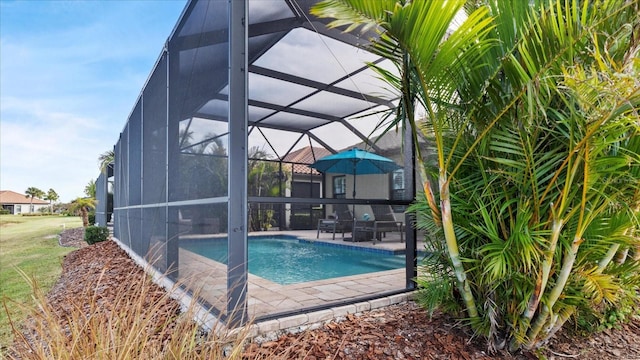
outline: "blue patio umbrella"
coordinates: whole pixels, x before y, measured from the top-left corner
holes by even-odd
[[[401,168],[390,159],[361,149],[355,148],[321,158],[309,166],[323,173],[352,174],[354,177],[353,196],[354,200],[356,196],[356,175],[373,174],[380,174],[389,173]]]

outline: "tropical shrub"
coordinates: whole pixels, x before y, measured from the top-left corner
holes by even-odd
[[[89,245],[107,240],[109,236],[109,232],[107,227],[101,226],[89,226],[85,228],[84,239]]]
[[[400,75],[376,67],[383,78],[402,95],[398,107],[390,113],[387,129],[410,126],[416,138],[420,133],[433,139],[438,160],[434,163],[423,162],[423,190],[410,210],[416,212],[418,227],[426,232],[431,255],[426,261],[419,283],[424,290],[419,300],[432,310],[439,307],[460,314],[476,332],[486,338],[490,348],[534,348],[556,333],[572,316],[601,314],[637,297],[639,248],[638,219],[640,207],[640,123],[639,1],[477,1],[465,8],[467,16],[454,31],[449,28],[464,1],[327,0],[315,7],[315,15],[336,18],[329,26],[345,26],[349,32],[359,27],[378,30],[381,38],[372,44],[373,51],[393,61]],[[424,120],[418,120],[417,112],[424,112]],[[430,180],[437,179],[437,189]]]

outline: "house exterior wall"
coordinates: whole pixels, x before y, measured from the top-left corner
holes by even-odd
[[[47,209],[49,205],[37,204],[33,204],[33,211],[28,211],[31,213],[39,213],[41,209]],[[26,206],[23,206],[23,210],[25,208],[28,210],[30,207],[27,203]]]
[[[2,204],[2,208],[12,211],[12,214],[15,215],[33,213],[39,213],[41,209],[47,209],[49,205],[47,204],[33,204],[33,209],[31,209],[31,205],[29,203],[23,204],[16,204],[12,203],[10,204]]]
[[[0,190],[0,206],[4,209],[9,210],[13,215],[31,213],[38,213],[42,209],[49,207],[49,203],[43,200],[36,198],[30,198],[25,195],[24,194],[9,190]]]
[[[286,228],[299,230],[304,229],[316,229],[317,220],[325,216],[321,208],[311,200],[306,204],[286,204],[285,207],[286,214],[285,218],[286,222]],[[301,197],[313,199],[314,197],[323,198],[322,176],[318,174],[311,175],[307,174],[293,173],[291,181],[285,192],[285,197]],[[297,184],[306,187],[313,187],[313,191],[301,194],[300,192],[292,193]],[[304,221],[299,221],[304,218]]]
[[[369,174],[367,175],[356,175],[355,184],[356,182],[356,199],[381,199],[388,200],[390,197],[390,174]],[[346,180],[346,190],[345,199],[351,199],[353,196],[354,176],[350,175],[331,173],[327,173],[325,178],[326,184],[327,198],[335,198],[333,184],[333,179],[337,176],[344,176]],[[354,215],[357,219],[361,219],[365,213],[370,215],[373,219],[373,213],[369,205],[356,205]],[[334,210],[332,205],[328,205],[328,213],[331,214]]]

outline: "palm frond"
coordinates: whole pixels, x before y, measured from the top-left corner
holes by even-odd
[[[609,274],[599,272],[597,267],[590,267],[592,268],[577,269],[576,276],[583,279],[584,283],[582,292],[592,300],[594,304],[599,304],[604,301],[611,305],[618,301],[621,289],[617,281],[617,277]]]

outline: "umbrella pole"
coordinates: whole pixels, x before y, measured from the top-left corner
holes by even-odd
[[[356,166],[354,166],[354,170],[353,175],[354,179],[353,180],[354,184],[353,185],[353,190],[352,195],[354,202],[356,198]],[[352,205],[352,215],[355,221],[356,218],[355,209],[355,201]]]

